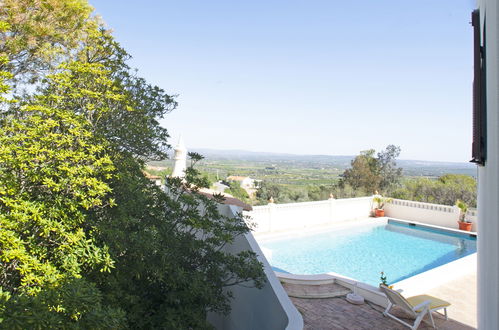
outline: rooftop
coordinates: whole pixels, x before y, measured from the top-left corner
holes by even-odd
[[[248,204],[245,203],[239,199],[236,198],[229,194],[212,190],[212,189],[205,188],[201,188],[200,190],[199,188],[199,193],[209,198],[213,198],[214,193],[215,194],[219,194],[223,195],[224,199],[223,204],[230,205],[234,205],[240,207],[245,211],[250,211],[252,210],[252,206]]]

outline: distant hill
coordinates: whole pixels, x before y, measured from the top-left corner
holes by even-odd
[[[349,167],[351,160],[356,156],[350,155],[300,155],[283,153],[263,152],[257,152],[242,150],[223,150],[199,148],[195,148],[188,151],[194,151],[200,153],[205,157],[207,162],[217,161],[218,162],[243,163],[248,162],[252,163],[267,164],[270,166],[280,166],[304,168],[336,168],[339,170],[343,170]],[[404,171],[404,175],[411,176],[424,176],[437,177],[447,173],[458,174],[464,174],[476,177],[477,173],[476,166],[470,163],[460,162],[444,162],[432,161],[410,160],[397,160],[398,166],[402,167]],[[171,164],[170,160],[159,162],[152,162],[151,165],[160,165]]]
[[[348,167],[354,156],[341,156],[319,155],[302,155],[281,153],[263,152],[257,152],[241,150],[227,150],[205,149],[194,149],[193,151],[198,152],[207,158],[205,159],[220,160],[222,159],[248,161],[254,162],[277,163],[284,162],[288,163],[292,162],[297,163],[308,163],[316,165],[314,166],[325,165],[334,166],[342,168]]]
[[[461,162],[441,162],[431,161],[409,160],[397,160],[398,166],[402,167],[404,171],[404,175],[413,176],[440,176],[446,174],[465,174],[470,176],[477,177],[477,166],[471,163]]]

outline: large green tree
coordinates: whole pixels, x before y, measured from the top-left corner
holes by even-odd
[[[393,145],[388,145],[385,150],[378,152],[377,157],[377,162],[379,169],[379,174],[380,178],[379,189],[381,191],[386,191],[395,187],[399,183],[402,176],[402,168],[398,167],[397,168],[396,159],[400,154],[401,150],[400,147]]]
[[[262,266],[251,251],[243,251],[235,255],[224,252],[224,247],[249,231],[244,217],[219,213],[220,195],[210,200],[196,190],[207,183],[193,167],[189,168],[186,181],[172,179],[168,181],[168,194],[151,184],[142,173],[144,161],[163,158],[168,147],[166,130],[159,125],[159,120],[176,106],[174,98],[137,76],[126,63],[129,56],[106,30],[100,28],[88,14],[87,2],[63,0],[3,2],[0,28],[3,33],[1,88],[3,94],[1,122],[0,183],[0,222],[3,230],[0,234],[0,325],[9,328],[205,328],[207,311],[228,312],[232,286],[240,284],[261,287],[264,279]],[[36,82],[36,92],[24,97],[9,93],[9,87],[19,83]],[[55,23],[55,29],[30,21],[34,18]],[[73,15],[66,27],[64,16]],[[201,158],[197,155],[192,155],[195,162]]]
[[[342,182],[348,184],[357,190],[361,190],[369,194],[369,193],[379,189],[381,179],[378,162],[374,155],[376,150],[371,149],[366,151],[362,151],[359,156],[355,157],[351,164],[351,168],[345,170],[342,176]]]
[[[390,144],[385,150],[380,152],[375,157],[375,150],[372,149],[362,152],[352,160],[351,167],[345,170],[340,181],[340,185],[348,185],[356,190],[361,191],[365,194],[372,194],[376,191],[386,193],[395,187],[399,182],[402,176],[402,169],[397,167],[395,160],[400,155],[400,148]]]

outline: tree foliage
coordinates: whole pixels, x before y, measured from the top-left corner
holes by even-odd
[[[290,194],[290,190],[285,186],[266,181],[258,182],[256,196],[258,204],[268,204],[271,198],[277,203],[287,203],[291,202]]]
[[[379,188],[381,179],[379,166],[377,160],[374,156],[375,150],[371,149],[366,151],[362,151],[351,163],[351,168],[345,170],[342,176],[342,182],[348,184],[357,190],[362,190],[366,192],[373,192]]]
[[[224,252],[224,247],[249,231],[244,217],[221,213],[219,207],[222,197],[207,198],[196,190],[210,183],[192,166],[188,167],[186,180],[169,179],[167,194],[144,177],[142,170],[145,161],[165,157],[168,132],[159,125],[159,120],[176,106],[174,98],[136,75],[125,62],[131,56],[90,16],[90,8],[86,2],[78,0],[6,0],[0,9],[0,86],[2,109],[9,109],[0,113],[0,268],[0,327],[15,328],[205,328],[207,311],[228,313],[231,296],[230,287],[234,285],[262,286],[264,279],[262,266],[251,251],[243,251],[234,255]],[[20,96],[9,92],[18,82],[33,83],[31,95]],[[190,154],[194,164],[202,156]]]
[[[331,194],[333,194],[334,189],[333,185],[319,185],[315,186],[308,186],[307,189],[307,193],[309,200],[314,201],[325,200],[329,198]]]
[[[87,32],[97,26],[97,20],[91,17],[92,7],[84,0],[3,0],[0,5],[0,55],[7,56],[8,61],[0,65],[0,70],[10,72],[14,79],[12,83],[23,81],[33,82],[39,79],[49,70],[56,67],[60,63],[71,56],[71,52],[78,47]]]
[[[398,168],[395,159],[399,156],[401,151],[400,147],[392,145],[388,145],[385,150],[378,153],[377,156],[377,162],[379,169],[380,182],[379,183],[379,191],[387,191],[392,188],[398,184],[402,176],[402,168]]]
[[[105,69],[112,84],[106,84],[103,90],[97,91],[105,95],[110,88],[121,90],[125,97],[118,100],[107,97],[102,98],[108,102],[106,113],[99,118],[92,118],[95,128],[95,132],[103,135],[118,152],[125,152],[134,157],[138,161],[166,159],[166,151],[170,147],[167,142],[169,136],[167,130],[159,125],[159,120],[176,108],[177,104],[173,96],[168,95],[163,89],[150,84],[144,79],[140,77],[126,64],[130,56],[114,39],[109,32],[102,28],[88,35],[87,46],[77,54],[78,61],[86,63],[93,66],[98,65]],[[81,77],[79,72],[70,72],[71,77],[82,80],[81,83],[85,86],[91,86],[93,77],[89,75]],[[66,91],[61,91],[63,95]]]
[[[222,288],[244,282],[259,287],[263,284],[262,268],[252,252],[246,251],[233,255],[224,252],[222,247],[232,242],[234,238],[249,231],[242,216],[232,217],[220,213],[217,202],[197,193],[195,187],[177,178],[167,179],[168,195],[145,179],[136,163],[124,160],[119,162],[118,175],[113,181],[112,186],[118,207],[100,210],[94,214],[94,221],[99,224],[99,238],[110,246],[110,253],[114,256],[116,268],[110,274],[96,273],[95,277],[111,306],[116,304],[128,311],[128,326],[132,328],[206,328],[206,311],[213,311],[224,313],[228,311],[231,294]]]
[[[402,175],[402,169],[396,166],[395,158],[399,156],[400,152],[400,148],[390,144],[385,150],[378,153],[375,158],[375,149],[363,151],[351,161],[351,168],[345,170],[342,176],[341,185],[349,184],[353,189],[362,191],[366,194],[373,194],[375,191],[384,192],[388,191],[398,184]]]
[[[277,203],[287,203],[324,200],[328,199],[331,193],[336,198],[348,198],[372,195],[376,191],[390,197],[408,200],[418,201],[448,205],[454,205],[457,200],[461,200],[471,206],[476,207],[476,181],[473,177],[465,175],[447,174],[436,179],[426,178],[402,178],[402,169],[397,167],[395,160],[400,152],[400,148],[390,144],[385,150],[377,153],[373,149],[362,152],[352,160],[351,167],[345,170],[340,180],[329,185],[323,185],[295,187],[268,181],[260,182],[256,194],[258,205],[266,205],[271,197]]]
[[[107,197],[111,190],[106,181],[113,177],[114,165],[106,152],[106,142],[95,137],[91,131],[91,125],[84,117],[69,110],[62,103],[49,102],[53,96],[45,95],[31,100],[16,111],[1,118],[0,135],[0,227],[0,282],[4,306],[0,310],[0,318],[11,328],[23,328],[28,323],[41,327],[54,327],[61,322],[73,323],[82,320],[90,322],[120,323],[123,318],[119,308],[104,308],[99,302],[101,298],[97,295],[88,298],[82,297],[80,308],[68,296],[72,290],[77,297],[84,292],[96,292],[94,286],[84,279],[78,280],[83,274],[92,271],[109,272],[114,264],[105,245],[98,244],[87,229],[85,212],[108,206],[114,203]]]
[[[84,218],[83,211],[110,203],[104,199],[111,190],[104,180],[110,178],[113,168],[111,160],[104,152],[104,146],[92,138],[85,121],[80,117],[70,112],[45,106],[34,104],[21,109],[20,119],[9,116],[5,118],[0,129],[0,143],[2,147],[0,155],[0,180],[3,184],[0,188],[0,204],[2,224],[2,236],[11,238],[12,246],[3,245],[2,258],[4,269],[11,267],[18,268],[17,276],[9,276],[10,280],[2,284],[2,287],[11,289],[21,286],[30,292],[47,282],[55,282],[63,276],[57,269],[62,269],[71,276],[77,275],[84,264],[91,266],[103,263],[104,269],[109,269],[111,262],[107,254],[92,244],[81,228]]]
[[[334,198],[349,198],[365,196],[366,194],[363,190],[355,189],[347,184],[335,182],[329,185],[311,185],[303,187],[292,187],[268,181],[261,181],[257,187],[256,196],[256,205],[267,205],[271,196],[275,203],[290,203],[312,201],[328,200],[332,194]]]
[[[406,179],[402,186],[394,191],[391,195],[395,198],[447,205],[454,205],[457,200],[462,200],[468,205],[476,207],[476,196],[477,182],[473,177],[465,175],[450,174],[446,174],[437,179],[421,178]]]
[[[46,287],[36,295],[23,295],[0,291],[0,328],[5,329],[115,329],[124,327],[125,314],[122,310],[104,305],[102,294],[93,283],[81,278],[74,278],[63,281],[57,286]]]
[[[236,198],[237,198],[246,203],[250,203],[250,197],[245,189],[243,189],[238,181],[231,181],[229,182],[228,183],[229,187],[230,188],[225,190],[226,193],[230,194]]]
[[[311,198],[309,195],[309,190],[313,191],[311,194],[317,193],[317,189],[313,187],[301,188],[292,187],[267,181],[262,181],[256,186],[257,190],[255,195],[257,200],[257,204],[263,205],[268,203],[271,198],[273,199],[275,203],[288,203],[303,202],[311,200]]]

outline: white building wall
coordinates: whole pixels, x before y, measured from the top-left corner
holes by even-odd
[[[263,263],[265,273],[268,281],[262,289],[244,287],[240,285],[231,287],[234,297],[231,304],[231,311],[229,315],[225,316],[212,313],[208,314],[208,320],[216,329],[223,330],[230,330],[234,329],[241,330],[259,329],[264,330],[282,329],[293,330],[303,330],[303,320],[301,315],[292,303],[250,232],[244,236],[237,237],[233,244],[225,248],[225,251],[236,253],[243,250],[253,250],[257,255],[259,260]],[[233,206],[221,205],[220,209],[225,215],[232,216],[236,213],[240,212],[240,208]]]
[[[248,177],[246,177],[246,178],[242,180],[240,185],[241,187],[246,189],[250,188],[254,188],[254,179],[252,179]]]
[[[478,178],[478,197],[479,221],[478,232],[479,236],[478,243],[478,328],[486,330],[493,329],[499,329],[499,6],[497,0],[479,0],[481,23],[486,35],[486,59],[487,129],[487,157],[485,166],[479,167]]]

